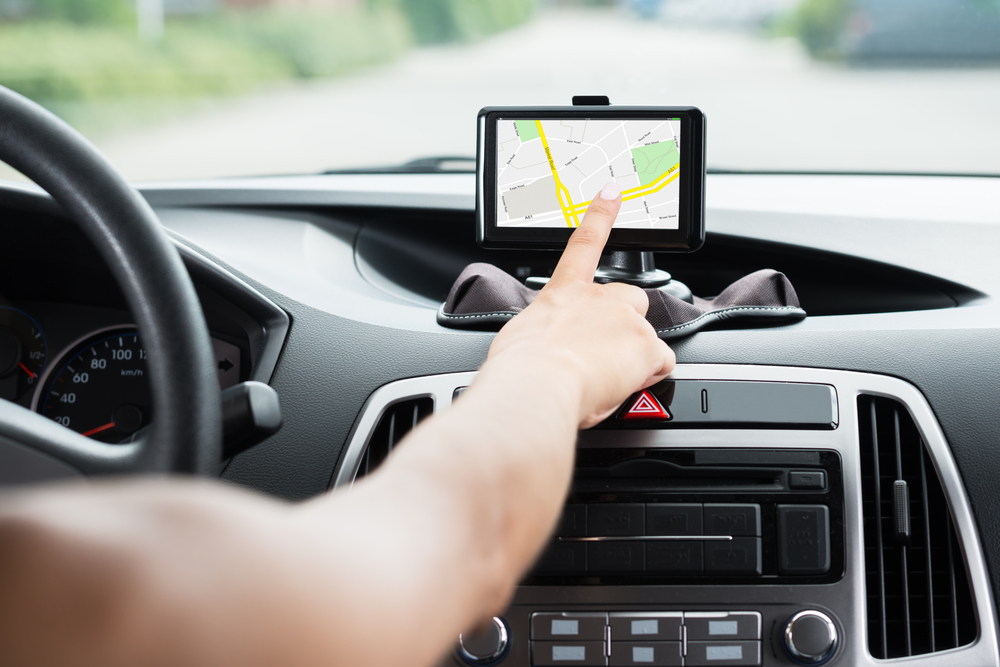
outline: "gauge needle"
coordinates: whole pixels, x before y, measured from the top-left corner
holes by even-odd
[[[92,435],[96,434],[115,427],[115,422],[110,422],[110,423],[103,425],[82,433],[83,437],[88,437]]]
[[[26,367],[23,363],[24,362],[19,362],[18,366],[19,365],[21,369],[25,371],[28,375],[35,379],[37,378],[36,374],[34,373]]]

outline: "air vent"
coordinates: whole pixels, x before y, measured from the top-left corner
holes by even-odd
[[[433,413],[433,398],[423,397],[403,401],[390,406],[381,417],[369,440],[357,472],[356,478],[360,478],[375,470],[388,456],[396,445],[422,420]]]
[[[906,408],[892,399],[861,396],[858,403],[860,431],[869,650],[875,658],[894,658],[931,653],[972,643],[977,632],[968,579],[943,490],[920,435]]]

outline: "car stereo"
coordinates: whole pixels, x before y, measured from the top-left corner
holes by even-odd
[[[526,582],[530,585],[665,584],[681,582],[707,585],[826,584],[841,580],[844,569],[842,462],[835,451],[737,449],[661,450],[612,448],[579,450],[572,490],[555,535]]]
[[[486,248],[561,249],[582,219],[592,199],[608,182],[616,182],[622,190],[622,206],[607,244],[610,249],[695,251],[704,243],[705,117],[696,107],[618,107],[589,105],[566,107],[489,107],[481,110],[478,119],[477,182],[477,241]]]

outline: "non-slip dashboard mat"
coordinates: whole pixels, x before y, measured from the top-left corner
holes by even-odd
[[[800,306],[794,287],[784,274],[770,269],[762,269],[735,281],[714,298],[694,297],[691,304],[658,289],[644,289],[650,301],[646,317],[661,339],[676,339],[692,334],[707,327],[728,328],[755,324],[769,326],[802,320],[807,314]],[[462,329],[497,330],[531,303],[538,293],[497,267],[487,263],[473,263],[466,267],[452,286],[446,301],[438,311],[437,320],[443,326]]]

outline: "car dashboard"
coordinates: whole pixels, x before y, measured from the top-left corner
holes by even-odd
[[[573,485],[555,535],[505,611],[486,627],[462,636],[442,665],[872,665],[890,662],[918,665],[1000,665],[995,599],[1000,590],[1000,451],[994,446],[1000,429],[1000,311],[993,297],[1000,285],[994,250],[1000,246],[1000,179],[969,177],[757,174],[709,174],[707,182],[707,242],[694,255],[657,254],[657,262],[701,296],[712,296],[735,279],[761,268],[778,269],[790,278],[809,318],[788,326],[704,331],[673,343],[679,365],[667,380],[633,397],[609,421],[580,434]],[[151,184],[139,187],[173,238],[196,285],[216,352],[221,387],[245,380],[268,382],[281,397],[282,431],[218,466],[222,478],[283,499],[300,500],[351,484],[377,467],[416,423],[460,400],[492,341],[492,332],[445,330],[434,317],[454,279],[469,262],[488,261],[521,278],[550,275],[559,255],[537,251],[487,251],[474,244],[474,176],[466,174],[343,174]],[[1,227],[0,326],[22,346],[27,367],[0,378],[0,394],[84,433],[106,425],[100,417],[128,383],[141,384],[141,344],[119,291],[90,247],[47,196],[31,187],[9,183],[0,188]],[[152,418],[136,398],[140,417],[123,413],[102,435],[122,439]],[[626,418],[634,409],[652,411],[652,418]]]

